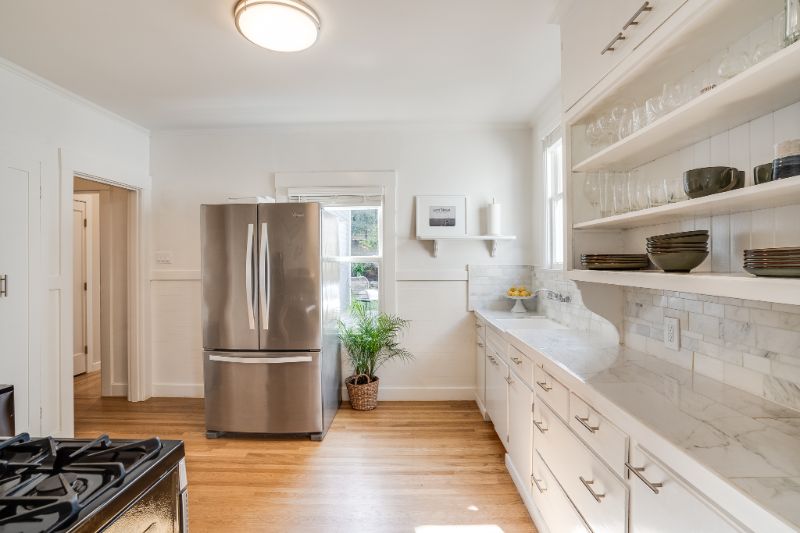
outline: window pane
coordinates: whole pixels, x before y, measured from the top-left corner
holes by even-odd
[[[380,207],[327,207],[326,209],[337,217],[340,223],[340,256],[380,256]]]
[[[357,301],[362,303],[372,310],[379,310],[380,280],[379,263],[363,262],[352,262],[350,263],[344,263],[342,266],[348,270],[347,275],[342,277],[343,281],[347,286],[342,288],[346,296],[341,299],[343,307],[342,311],[346,313],[352,302]]]
[[[559,265],[563,264],[564,221],[563,204],[563,198],[559,198],[552,203],[553,209],[552,218],[553,222],[552,226],[553,230],[552,241],[553,245],[552,256],[552,263]]]

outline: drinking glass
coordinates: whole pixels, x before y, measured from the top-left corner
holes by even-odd
[[[785,38],[784,45],[788,46],[792,44],[800,38],[800,0],[786,0],[785,17]]]
[[[682,176],[678,176],[676,177],[672,176],[665,179],[665,184],[667,195],[667,202],[672,203],[678,202],[688,198],[684,189]]]
[[[717,69],[717,74],[724,79],[729,79],[746,70],[750,65],[750,59],[747,53],[742,50],[738,47],[729,47],[726,51]]]
[[[632,185],[632,196],[631,203],[632,210],[640,210],[650,208],[649,191],[648,182],[641,177],[641,172],[637,169],[630,173],[629,183]]]
[[[647,99],[645,103],[646,119],[647,124],[651,124],[660,118],[663,114],[664,109],[662,96],[658,95]]]
[[[606,217],[614,214],[614,197],[613,178],[612,173],[606,171],[598,172],[598,178],[600,183],[601,189],[600,203],[601,217]]]
[[[602,189],[599,172],[589,172],[585,174],[583,186],[583,191],[586,198],[593,209],[595,212],[600,204]]]
[[[648,194],[650,205],[653,207],[664,205],[668,202],[668,197],[666,181],[662,178],[654,178],[648,181]]]
[[[631,132],[634,133],[647,125],[647,122],[645,108],[644,106],[638,106],[633,109],[631,117]]]
[[[614,214],[622,214],[630,211],[630,197],[628,185],[628,174],[624,172],[615,172],[613,175],[613,188]]]

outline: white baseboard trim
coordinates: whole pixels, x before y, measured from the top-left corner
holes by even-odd
[[[522,499],[525,506],[529,513],[536,528],[539,533],[550,533],[549,529],[546,524],[540,512],[532,500],[530,492],[531,488],[530,483],[525,484],[516,470],[511,460],[510,456],[507,452],[505,455],[505,465]]]
[[[111,388],[111,396],[120,396],[127,397],[128,393],[128,387],[127,383],[112,383]]]
[[[86,354],[73,354],[73,376],[87,372],[86,363]]]
[[[152,383],[151,397],[176,397],[199,398],[204,398],[204,385],[201,383],[197,384],[187,383]]]
[[[90,364],[88,371],[89,372],[95,372],[100,370],[101,368],[101,362],[97,361],[99,362],[94,362]]]
[[[461,401],[474,399],[474,387],[380,387],[378,397],[379,401]],[[342,387],[342,398],[345,402],[349,400],[347,393],[346,387]]]

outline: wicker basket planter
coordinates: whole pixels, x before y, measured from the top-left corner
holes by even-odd
[[[367,411],[375,409],[378,403],[377,396],[378,396],[379,378],[376,377],[373,381],[369,381],[369,376],[365,374],[349,376],[345,381],[351,406],[355,410]],[[358,383],[359,379],[367,382],[363,383]]]

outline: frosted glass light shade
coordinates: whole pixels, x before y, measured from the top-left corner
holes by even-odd
[[[313,45],[317,38],[320,26],[320,21],[316,12],[304,3],[298,0],[241,0],[236,6],[234,14],[237,28],[243,36],[258,46],[274,51],[285,52],[301,51]]]

